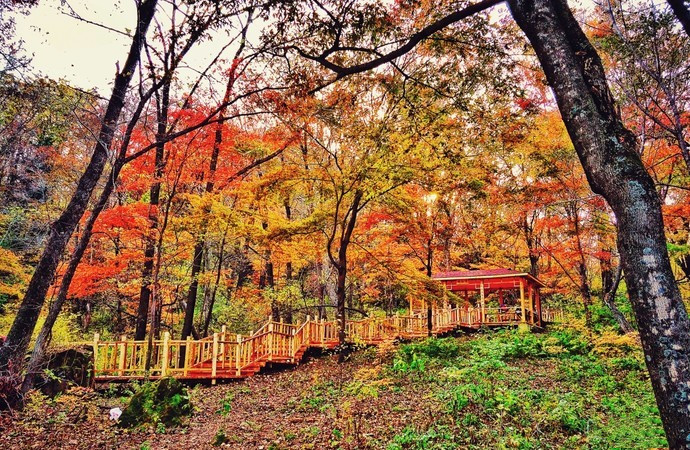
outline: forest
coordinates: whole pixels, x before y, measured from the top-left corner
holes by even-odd
[[[690,4],[685,0],[504,0],[393,0],[130,0],[109,5],[75,0],[0,0],[0,435],[7,448],[374,448],[397,449],[497,448],[690,448],[690,75]],[[105,78],[95,83],[83,69],[99,64],[87,51],[66,53],[76,75],[59,74],[34,57],[41,45],[56,51],[62,40],[44,30],[47,11],[68,21],[62,37],[92,38],[109,63]],[[43,43],[19,31],[35,27]]]

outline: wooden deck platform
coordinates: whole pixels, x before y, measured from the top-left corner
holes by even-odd
[[[249,336],[231,334],[223,330],[203,339],[172,340],[167,332],[161,340],[143,341],[128,340],[125,336],[116,341],[101,341],[97,333],[92,343],[94,354],[96,382],[125,381],[140,379],[155,379],[167,376],[189,380],[203,380],[234,379],[250,377],[261,371],[268,363],[298,365],[309,348],[335,348],[338,344],[336,321],[320,321],[307,319],[304,323],[296,325],[270,321]],[[504,310],[494,310],[475,308],[447,308],[434,310],[432,314],[433,327],[432,332],[436,336],[460,328],[479,328],[483,326],[514,326],[521,323],[532,327],[544,322],[555,322],[562,319],[562,312],[554,310],[541,310],[538,318],[533,311],[524,316]],[[375,345],[399,339],[409,339],[428,336],[427,319],[422,313],[409,316],[397,316],[347,321],[347,342]],[[147,371],[146,364],[148,359],[150,364]]]

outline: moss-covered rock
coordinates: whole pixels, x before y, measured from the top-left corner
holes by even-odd
[[[183,418],[191,413],[192,409],[187,390],[179,381],[173,378],[166,378],[144,384],[131,398],[119,419],[119,425],[128,428],[146,425],[180,426]]]
[[[41,390],[44,394],[50,397],[54,397],[59,394],[74,386],[93,388],[94,384],[93,370],[94,362],[92,349],[86,345],[85,347],[71,348],[53,351],[46,355],[46,359],[42,366],[44,370],[35,380],[35,386]]]

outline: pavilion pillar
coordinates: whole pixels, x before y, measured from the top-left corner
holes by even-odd
[[[504,298],[503,289],[499,289],[498,291],[499,297],[499,305],[502,309],[504,306]]]
[[[526,319],[526,315],[525,298],[524,285],[524,281],[520,279],[520,299],[522,315],[521,322],[525,323]]]
[[[480,282],[480,300],[481,314],[480,318],[482,323],[485,321],[485,297],[484,284],[483,280],[481,281]]]
[[[529,321],[533,326],[534,324],[534,289],[532,288],[532,284],[528,280],[527,285],[527,297],[529,300]]]
[[[542,315],[541,300],[540,291],[539,287],[535,287],[535,299],[537,314],[538,322],[538,324],[541,328],[542,324]]]

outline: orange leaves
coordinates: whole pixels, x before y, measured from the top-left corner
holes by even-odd
[[[76,273],[70,286],[69,297],[76,298],[81,298],[93,295],[97,293],[113,287],[116,276],[120,274],[127,265],[120,259],[116,259],[105,264],[94,264],[84,263],[80,264],[79,269]]]
[[[609,20],[604,20],[600,17],[595,17],[594,19],[587,21],[588,33],[590,37],[595,40],[607,37],[613,34],[613,30],[611,24]]]
[[[119,205],[104,211],[100,214],[94,226],[94,233],[103,233],[110,234],[131,231],[138,231],[138,234],[142,234],[144,230],[148,227],[148,219],[151,214],[156,214],[156,210],[150,205],[138,202],[126,205]]]

